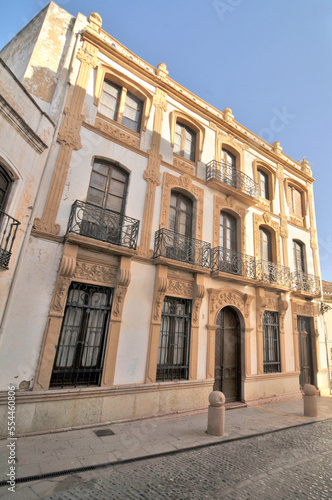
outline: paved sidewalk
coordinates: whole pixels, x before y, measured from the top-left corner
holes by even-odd
[[[64,475],[55,477],[51,480],[36,480],[32,482],[17,483],[15,494],[9,495],[6,486],[0,488],[0,497],[14,499],[31,499],[44,498],[56,490],[57,482],[61,481],[63,488],[73,485],[73,476],[66,475],[66,470],[106,463],[119,463],[119,461],[149,456],[237,439],[321,420],[332,418],[332,397],[318,398],[319,417],[313,418],[303,416],[303,401],[301,400],[234,409],[226,411],[226,434],[222,437],[211,436],[206,433],[207,423],[207,412],[192,415],[159,417],[126,423],[98,426],[92,428],[44,434],[18,438],[16,444],[16,455],[17,459],[16,478],[21,478],[56,472],[64,472]],[[1,481],[5,480],[9,470],[7,441],[3,439],[0,443],[0,469],[2,473]],[[103,473],[107,469],[100,469],[75,473],[75,480],[82,482],[89,480]]]

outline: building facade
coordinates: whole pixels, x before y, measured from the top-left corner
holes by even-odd
[[[285,155],[278,141],[270,145],[238,123],[228,107],[222,113],[170,79],[165,63],[153,68],[100,28],[103,22],[98,14],[72,16],[52,2],[1,51],[1,58],[53,127],[42,167],[34,177],[39,186],[29,228],[25,229],[25,251],[14,251],[8,266],[3,268],[0,279],[8,283],[2,314],[0,357],[2,391],[12,382],[17,388],[17,432],[29,432],[114,421],[206,408],[210,390],[223,390],[228,402],[252,404],[277,399],[301,397],[301,386],[312,382],[323,394],[329,392],[324,326],[321,311],[321,284],[311,169],[305,159],[299,164]],[[10,214],[18,221],[23,218],[15,206]],[[14,286],[10,285],[9,273],[17,268]],[[6,176],[8,166],[1,152],[0,162]],[[23,167],[21,158],[13,158],[17,171]],[[21,193],[21,205],[31,204]],[[2,407],[5,413],[6,395],[3,391]],[[12,192],[14,181],[4,191]],[[2,433],[7,428],[4,415]]]

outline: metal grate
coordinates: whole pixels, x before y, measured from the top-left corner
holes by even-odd
[[[111,210],[98,207],[88,203],[76,200],[72,207],[67,229],[67,233],[74,233],[132,249],[136,249],[138,236],[139,225],[139,221],[133,218],[121,214]]]
[[[308,274],[302,271],[296,271],[291,273],[292,286],[292,290],[297,291],[301,291],[313,294],[314,295],[320,295],[320,278],[314,275]]]
[[[211,269],[219,271],[246,277],[253,279],[257,278],[256,277],[256,270],[255,261],[254,257],[221,247],[220,246],[212,249],[211,252]]]
[[[86,386],[99,385],[102,372],[103,361],[105,344],[110,315],[113,289],[109,288],[73,282],[70,287],[61,331],[50,384],[51,387],[64,387],[81,385]]]
[[[10,258],[12,254],[12,249],[13,245],[20,222],[18,221],[1,210],[0,211],[0,267],[8,269]]]
[[[258,186],[256,182],[248,176],[242,172],[236,169],[233,165],[223,162],[217,162],[216,160],[212,160],[207,164],[206,169],[206,181],[215,180],[221,182],[241,191],[242,192],[250,196],[257,198],[258,196]]]
[[[158,354],[157,375],[156,379],[160,381],[171,380],[177,380],[188,379],[189,375],[189,356],[190,340],[191,318],[191,301],[173,297],[165,297],[162,312]]]
[[[256,275],[258,280],[268,283],[276,285],[284,286],[290,288],[291,285],[290,270],[289,268],[269,261],[261,260],[256,262]]]
[[[265,311],[263,317],[263,363],[264,373],[270,373],[281,372],[280,349],[279,317],[278,312],[269,311]]]
[[[210,267],[210,252],[211,244],[197,239],[188,237],[167,229],[161,229],[155,232],[154,258],[160,257],[160,256],[204,267]]]

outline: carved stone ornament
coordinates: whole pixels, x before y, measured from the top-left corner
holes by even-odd
[[[280,221],[280,234],[282,238],[288,238],[288,231],[287,220],[287,216],[281,216]]]
[[[58,277],[54,294],[51,308],[51,312],[53,311],[58,313],[62,313],[63,309],[64,309],[68,291],[71,282],[71,278],[67,277],[59,276],[61,277]]]
[[[301,167],[301,170],[306,174],[311,176],[312,174],[311,167],[310,169],[309,162],[307,160],[306,161],[304,156],[300,163]]]
[[[160,89],[159,88],[159,92],[153,97],[153,103],[156,108],[160,109],[165,112],[167,111],[167,102],[166,100],[167,96],[166,92],[165,92]]]
[[[197,297],[194,302],[193,308],[192,321],[193,326],[199,322],[199,318],[200,310],[202,302],[203,299]]]
[[[192,297],[193,287],[193,283],[169,278],[168,280],[167,293],[168,294],[173,294],[185,297]]]
[[[186,162],[174,157],[173,159],[173,163],[174,167],[175,167],[181,171],[188,174],[193,174],[194,172],[194,167]]]
[[[89,19],[89,25],[91,29],[99,33],[102,25],[102,19],[100,15],[98,13],[94,12],[90,14]]]
[[[269,310],[278,311],[279,309],[279,300],[276,296],[276,298],[269,297],[267,298],[267,302],[266,309]]]
[[[105,134],[122,142],[133,147],[138,147],[138,139],[132,136],[124,131],[97,117],[95,120],[94,126],[99,130]]]
[[[57,140],[60,144],[64,145],[74,150],[78,150],[82,148],[82,145],[80,137],[80,130],[84,119],[84,115],[75,116],[69,108],[65,108],[65,117],[63,125],[60,127],[58,135]]]
[[[231,290],[219,291],[214,290],[210,295],[210,300],[209,311],[212,316],[220,309],[226,306],[234,306],[238,308],[242,313],[245,317],[249,317],[250,311],[250,305],[253,298],[247,295],[235,290]]]
[[[265,213],[264,212],[263,217],[265,223],[270,225],[271,223],[271,215],[269,213]]]
[[[225,121],[230,122],[234,120],[234,115],[232,114],[232,110],[230,108],[226,107],[223,112],[223,114]]]
[[[296,217],[291,215],[290,218],[290,222],[295,225],[299,227],[303,227],[304,223],[303,219],[301,218]]]
[[[77,59],[82,62],[80,63],[86,64],[92,67],[92,68],[96,68],[98,64],[98,59],[95,55],[91,54],[87,51],[81,48],[80,48],[77,53]]]
[[[275,141],[272,145],[273,152],[276,154],[280,155],[282,152],[282,146],[281,148],[280,143],[279,141]]]
[[[109,286],[115,286],[118,274],[117,268],[100,265],[82,261],[77,261],[76,268],[74,273],[74,277],[84,279],[91,281],[100,282],[107,284]]]
[[[148,166],[146,170],[145,170],[143,174],[143,178],[149,183],[154,185],[155,186],[159,186],[161,183],[160,165],[162,160],[162,155],[153,151],[149,149],[148,151],[149,157]]]
[[[60,231],[60,225],[56,223],[51,223],[42,219],[38,218],[34,218],[33,228],[34,230],[53,235],[58,235]]]
[[[156,321],[160,321],[161,316],[161,312],[164,300],[165,294],[162,292],[158,292],[155,299],[154,306],[153,319]]]
[[[113,316],[117,318],[121,315],[122,308],[125,296],[127,291],[127,287],[123,286],[118,286],[116,289],[113,300],[112,311],[112,316]]]
[[[305,303],[303,304],[297,303],[296,306],[297,314],[299,315],[314,316],[314,307],[313,305],[309,303]]]

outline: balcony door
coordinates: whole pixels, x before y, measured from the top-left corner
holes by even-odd
[[[301,275],[305,271],[304,252],[304,246],[301,242],[294,240],[293,241],[293,247],[294,263],[294,267],[297,274],[297,275]]]
[[[84,220],[82,223],[81,234],[112,243],[116,244],[120,244],[122,235],[122,221],[124,213],[128,181],[128,173],[119,167],[109,162],[99,160],[94,162],[87,198],[87,203]]]
[[[237,249],[237,221],[235,217],[230,214],[226,212],[220,211],[220,224],[219,257],[219,270],[224,272],[228,272],[232,273],[239,274],[237,263],[236,255]]]
[[[194,258],[195,254],[195,249],[193,246],[192,238],[193,216],[193,203],[190,198],[177,191],[172,191],[171,196],[169,214],[169,230],[173,232],[170,237],[170,245],[167,250],[167,256],[178,260],[191,262]]]
[[[221,155],[221,164],[222,162],[221,171],[221,181],[235,188],[237,187],[236,180],[236,156],[232,153],[226,149],[222,148]]]

